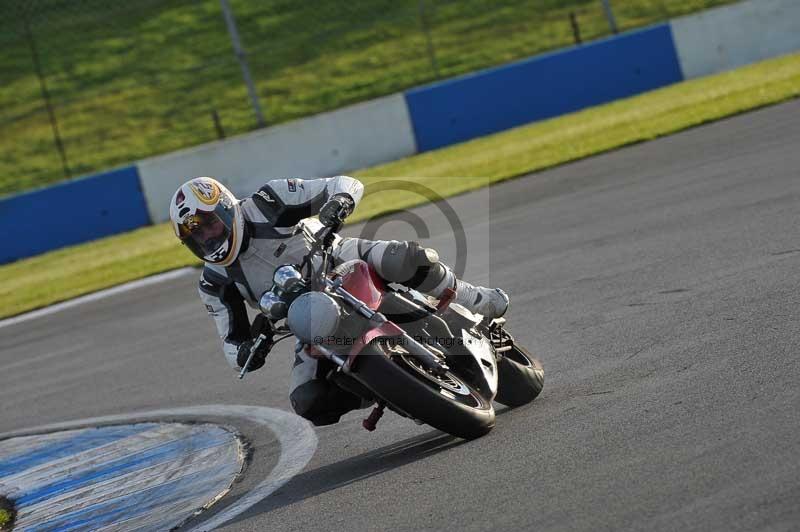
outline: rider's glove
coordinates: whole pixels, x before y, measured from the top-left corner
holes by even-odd
[[[264,340],[261,344],[252,359],[248,368],[248,372],[256,371],[257,370],[264,366],[266,358],[273,342]],[[240,368],[243,368],[247,361],[254,342],[253,340],[246,340],[239,345],[237,356],[237,363]]]
[[[333,196],[324,204],[319,213],[319,219],[322,224],[328,227],[334,227],[343,222],[344,219],[351,214],[354,208],[355,204],[352,198],[346,194],[337,194]]]

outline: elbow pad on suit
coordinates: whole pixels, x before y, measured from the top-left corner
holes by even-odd
[[[211,270],[205,269],[200,279],[199,286],[199,293],[208,313],[214,320],[218,335],[222,341],[223,352],[228,363],[235,370],[238,366],[236,362],[238,346],[241,342],[250,338],[250,325],[244,304],[243,298],[233,283],[219,274]]]

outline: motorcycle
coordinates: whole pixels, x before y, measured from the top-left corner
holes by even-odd
[[[352,260],[333,267],[331,253],[339,227],[324,227],[307,220],[299,225],[310,249],[300,265],[285,265],[275,269],[272,287],[261,296],[259,306],[261,313],[254,326],[260,330],[239,378],[244,376],[256,352],[262,344],[295,336],[311,356],[329,360],[337,368],[327,376],[334,384],[377,406],[363,422],[364,429],[373,431],[386,408],[400,415],[463,439],[475,439],[488,433],[495,425],[494,400],[512,408],[532,402],[540,394],[544,381],[542,364],[505,329],[505,318],[486,319],[453,302],[456,293],[450,289],[436,304],[421,293],[403,286],[384,282],[368,264],[361,260]]]

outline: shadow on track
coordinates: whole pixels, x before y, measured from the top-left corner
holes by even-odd
[[[427,433],[391,444],[337,463],[327,465],[301,474],[293,478],[276,492],[231,522],[236,522],[247,519],[256,515],[268,513],[274,510],[371,477],[466,443],[468,441],[434,430]]]

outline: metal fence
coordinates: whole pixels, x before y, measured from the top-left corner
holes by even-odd
[[[10,193],[137,159],[300,117],[516,59],[734,1],[734,0],[355,0],[348,1],[236,0],[0,0],[0,194]]]

